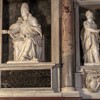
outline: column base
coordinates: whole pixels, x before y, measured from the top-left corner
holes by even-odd
[[[74,89],[74,87],[65,87],[61,89],[61,92],[64,93],[72,91],[76,91]]]

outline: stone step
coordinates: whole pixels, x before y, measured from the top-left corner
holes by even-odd
[[[55,66],[55,64],[50,62],[45,62],[47,63],[43,62],[45,63],[35,63],[29,62],[31,63],[27,62],[29,63],[25,62],[27,63],[18,63],[12,62],[14,63],[4,64],[0,64],[0,70],[26,70],[30,69],[28,70],[33,69],[50,69]]]

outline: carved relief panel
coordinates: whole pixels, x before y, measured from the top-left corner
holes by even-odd
[[[99,69],[100,66],[98,65],[85,65],[87,66],[83,67],[83,74],[84,78],[83,76],[84,83],[83,84],[85,87],[86,88],[91,92],[98,93],[96,92],[100,92],[100,67]]]

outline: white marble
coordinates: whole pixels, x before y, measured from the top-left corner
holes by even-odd
[[[65,87],[61,89],[61,92],[64,93],[76,91],[74,89],[74,87]]]
[[[83,50],[84,56],[83,55],[84,61],[84,63],[100,63],[100,59],[99,46],[99,35],[100,29],[97,29],[97,24],[95,23],[93,13],[91,11],[87,11],[86,14],[86,16],[87,20],[83,22],[83,28],[81,32],[81,38]]]
[[[23,3],[21,7],[21,17],[18,18],[17,22],[10,26],[9,30],[8,32],[13,40],[14,54],[13,52],[14,56],[14,61],[30,61],[30,60],[34,62],[35,63],[41,60],[42,50],[42,37],[41,24],[40,26],[36,18],[32,16],[30,12],[29,13],[29,8],[27,3]],[[5,30],[4,33],[6,32]]]
[[[80,97],[80,96],[79,92],[75,91],[74,92],[60,93],[54,93],[54,91],[53,90],[49,88],[45,88],[39,89],[40,88],[36,89],[22,89],[18,88],[20,89],[0,89],[0,97]]]
[[[12,63],[4,64],[0,64],[0,68],[1,72],[3,70],[27,70],[32,69],[30,70],[38,69],[36,70],[43,69],[51,69],[56,65],[53,63],[48,63],[50,62],[44,63],[34,63],[30,62],[32,63],[28,62],[30,63],[25,62],[27,63]]]
[[[79,89],[80,96],[84,99],[100,99],[100,93],[91,93],[88,89],[84,88],[83,87],[80,91]]]
[[[82,83],[84,87],[88,89],[89,92],[94,93],[100,93],[100,65],[86,65],[88,66],[83,66],[81,70],[82,74],[83,78],[82,76],[83,79],[81,80],[84,80]]]

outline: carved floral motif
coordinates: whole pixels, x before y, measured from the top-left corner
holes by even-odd
[[[92,92],[96,92],[100,91],[100,72],[99,74],[95,73],[97,74],[88,74],[86,78],[86,86],[88,90]]]
[[[92,69],[89,65],[90,69],[84,69],[84,75],[82,75],[86,77],[84,77],[85,79],[85,85],[87,89],[91,92],[100,92],[100,69],[95,69],[97,68],[93,69]],[[95,67],[95,66],[94,65],[94,67]]]

